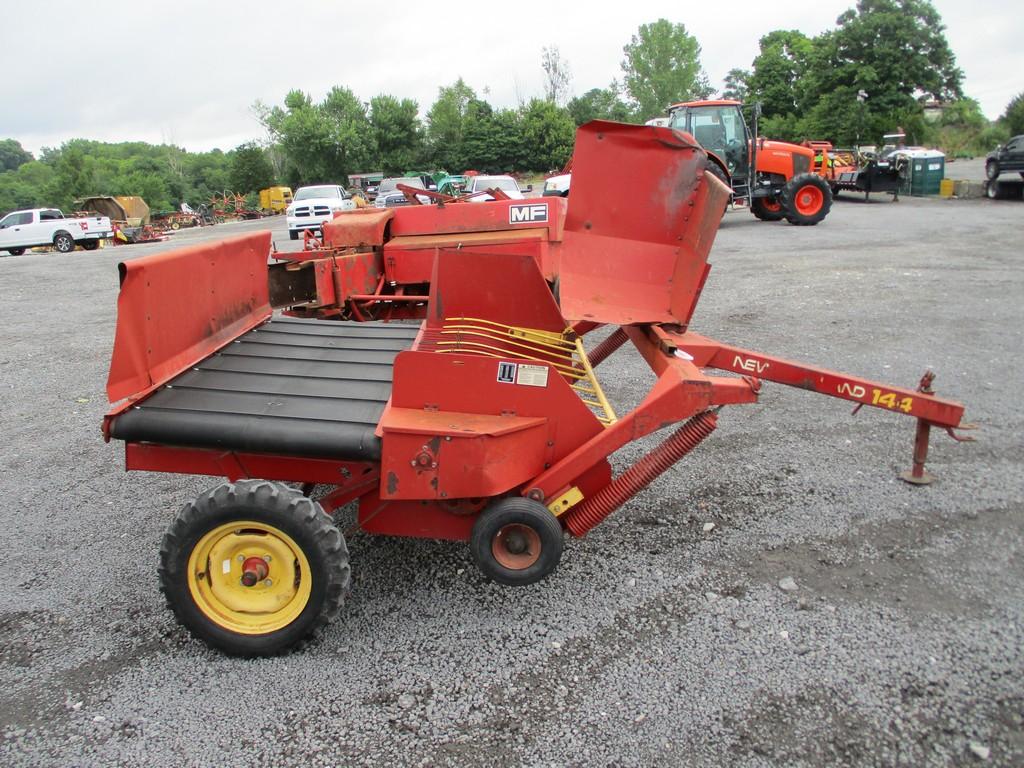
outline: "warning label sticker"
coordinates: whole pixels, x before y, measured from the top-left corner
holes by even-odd
[[[520,385],[540,387],[547,387],[549,369],[543,365],[519,364],[517,374],[516,383]]]

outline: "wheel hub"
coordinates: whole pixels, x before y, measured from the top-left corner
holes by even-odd
[[[514,570],[521,570],[529,567],[539,560],[542,548],[540,536],[533,528],[527,525],[518,523],[511,523],[498,530],[492,542],[492,553],[496,561],[504,567]]]
[[[248,557],[243,561],[241,583],[247,587],[252,587],[258,582],[266,579],[269,570],[266,561],[261,557]]]

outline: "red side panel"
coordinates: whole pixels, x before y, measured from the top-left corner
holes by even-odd
[[[430,205],[410,206],[396,209],[390,233],[394,236],[456,233],[526,229],[541,227],[548,228],[548,239],[555,242],[561,239],[567,200],[559,197],[541,197],[522,200],[500,200],[480,202],[464,202],[442,205]]]
[[[729,195],[727,187],[705,172],[706,154],[689,135],[666,128],[596,121],[579,128],[574,155],[572,189],[560,257],[560,291],[562,312],[570,321],[587,320],[621,325],[639,323],[686,322],[704,279],[706,260]]]
[[[483,318],[492,322],[511,326],[561,332],[567,327],[553,295],[529,246],[525,245],[520,252],[506,253],[487,250],[443,249],[438,252],[431,281],[431,298],[428,315],[428,324],[437,325],[450,318]]]
[[[119,265],[121,279],[116,333],[107,386],[108,398],[113,402],[138,395],[169,380],[188,367],[267,319],[271,314],[268,292],[267,264],[271,246],[271,233],[267,231],[131,260]]]
[[[430,411],[419,409],[389,408],[381,420],[385,450],[382,457],[380,494],[382,499],[431,499],[484,498],[498,495],[523,483],[542,472],[549,427],[545,418]]]
[[[391,406],[383,415],[379,426],[384,436],[382,464],[381,498],[418,498],[447,499],[498,495],[541,473],[545,465],[557,462],[604,429],[564,378],[546,364],[547,374],[527,385],[501,376],[501,367],[516,363],[516,357],[415,351],[405,351],[396,356]]]
[[[529,253],[544,268],[548,261],[548,230],[540,227],[520,230],[506,230],[451,234],[399,236],[391,238],[384,246],[385,277],[387,281],[403,284],[429,283],[438,248],[468,249],[490,253]]]

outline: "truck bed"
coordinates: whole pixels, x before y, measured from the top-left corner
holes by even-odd
[[[308,320],[277,317],[247,332],[112,420],[111,437],[131,442],[345,460],[372,460],[380,458],[380,439],[373,434],[391,392],[394,357],[410,347],[419,329],[413,325]]]

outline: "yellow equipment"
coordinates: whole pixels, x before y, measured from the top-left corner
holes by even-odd
[[[280,186],[276,186],[265,189],[259,191],[259,207],[265,213],[274,214],[283,213],[293,200],[292,191],[289,187]]]

